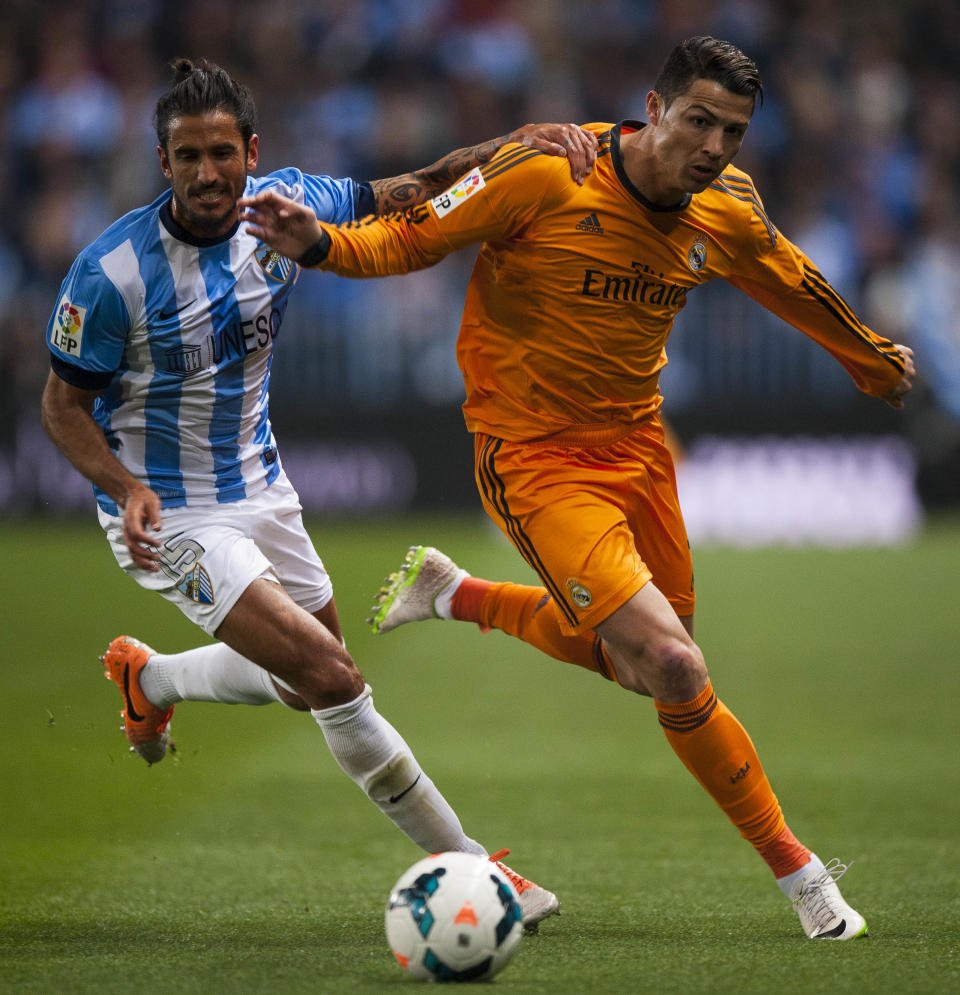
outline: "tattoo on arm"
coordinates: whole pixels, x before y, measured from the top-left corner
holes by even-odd
[[[490,161],[499,149],[509,140],[507,135],[470,148],[455,150],[431,165],[417,171],[386,179],[372,181],[371,185],[376,201],[378,214],[386,214],[416,206],[444,191],[459,178],[475,167]]]

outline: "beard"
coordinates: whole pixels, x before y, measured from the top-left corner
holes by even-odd
[[[173,197],[176,219],[186,230],[201,237],[217,237],[231,227],[236,213],[236,201],[232,199],[230,206],[216,214],[205,212],[198,212],[193,210],[174,192]]]

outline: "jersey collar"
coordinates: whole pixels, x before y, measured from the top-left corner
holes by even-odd
[[[645,123],[633,120],[623,120],[611,129],[611,156],[615,171],[622,184],[630,195],[647,209],[654,212],[677,212],[687,207],[691,201],[692,195],[688,193],[681,201],[674,205],[664,206],[649,201],[634,185],[629,178],[624,167],[620,150],[620,142],[623,131],[632,132],[637,131],[645,127]]]
[[[221,236],[210,238],[197,237],[186,230],[174,219],[172,212],[172,192],[170,197],[162,204],[159,210],[159,217],[162,224],[169,234],[178,240],[196,247],[208,247],[218,245],[226,242],[233,238],[240,226],[239,219],[227,233]]]

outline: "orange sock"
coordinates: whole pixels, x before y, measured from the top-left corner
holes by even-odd
[[[760,855],[768,863],[776,878],[782,878],[805,866],[810,861],[811,851],[796,839],[789,827],[785,825],[783,831],[772,843],[757,848]]]
[[[677,704],[656,702],[660,722],[671,746],[688,769],[723,810],[745,838],[752,844],[778,877],[800,868],[809,860],[810,852],[798,842],[787,827],[778,801],[763,770],[753,744],[743,726],[718,698],[708,680],[706,688],[691,702]]]
[[[452,613],[455,619],[477,622],[484,629],[496,629],[520,639],[556,659],[584,667],[614,681],[614,671],[603,650],[601,639],[592,632],[576,636],[566,636],[561,631],[556,616],[549,603],[551,598],[545,588],[503,582],[496,583],[469,577],[463,581],[452,600]]]
[[[490,588],[494,586],[492,582],[468,576],[462,582],[454,594],[451,604],[451,611],[454,619],[480,623],[482,605],[485,597]]]

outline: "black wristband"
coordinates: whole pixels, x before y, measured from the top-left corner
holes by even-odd
[[[325,260],[329,253],[331,245],[331,240],[328,234],[323,231],[317,241],[310,246],[296,261],[301,267],[308,268],[317,266]]]

